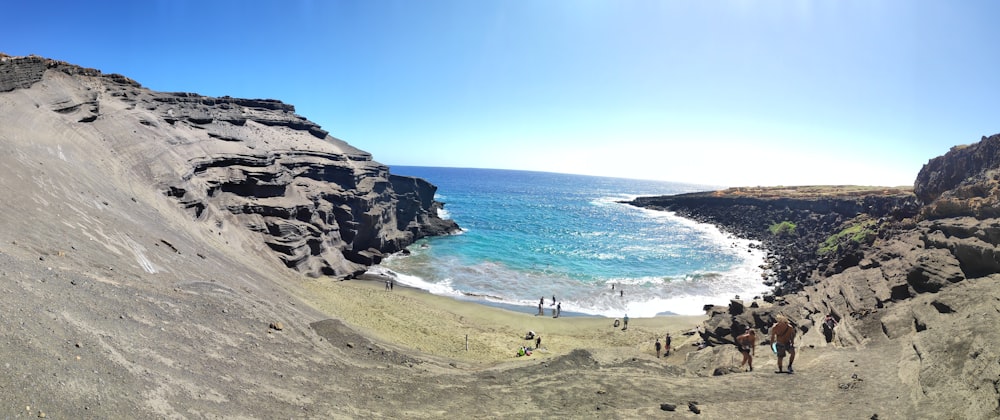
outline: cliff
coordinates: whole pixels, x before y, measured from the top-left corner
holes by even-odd
[[[393,175],[367,153],[329,135],[321,127],[296,113],[293,106],[276,100],[207,97],[191,93],[154,92],[125,77],[39,57],[3,57],[0,62],[0,92],[5,92],[3,130],[8,146],[54,144],[67,159],[104,163],[110,170],[123,172],[131,185],[142,184],[171,198],[200,224],[221,234],[234,229],[250,249],[265,244],[271,252],[268,257],[307,275],[351,278],[379,262],[383,254],[399,251],[423,236],[446,234],[457,229],[454,222],[437,217],[438,203],[433,200],[436,187],[423,180]]]
[[[875,189],[845,196],[842,187],[807,188],[812,193],[802,194],[794,189],[773,188],[758,192],[756,197],[743,197],[743,189],[665,197],[649,197],[636,200],[632,204],[677,212],[695,219],[716,224],[736,234],[760,240],[771,252],[776,297],[766,296],[749,304],[735,299],[729,306],[707,306],[706,339],[717,344],[732,343],[737,335],[755,328],[763,338],[779,312],[791,318],[799,333],[799,348],[839,347],[879,348],[898,353],[898,372],[917,412],[926,417],[995,418],[1000,415],[1000,352],[994,344],[1000,342],[1000,332],[994,327],[1000,320],[1000,221],[997,217],[1000,171],[1000,134],[970,145],[956,147],[944,155],[930,160],[917,176],[912,192]],[[829,337],[818,327],[827,313],[840,322]],[[785,220],[795,225],[793,229],[775,229]]]
[[[983,137],[980,142],[974,144],[954,147],[945,155],[930,160],[922,169],[916,178],[914,191],[927,205],[923,210],[923,217],[929,219],[968,216],[980,219],[995,218],[1000,216],[1000,134],[987,137]]]
[[[538,317],[407,290],[384,291],[380,283],[305,278],[304,274],[345,278],[416,237],[450,231],[455,224],[437,217],[432,186],[421,180],[395,176],[365,153],[335,139],[279,101],[151,92],[128,78],[38,57],[0,57],[0,314],[4,334],[0,344],[0,415],[12,418],[361,418],[524,417],[557,414],[568,418],[773,417],[775,401],[790,401],[797,416],[808,418],[999,418],[1000,372],[997,324],[1000,319],[1000,275],[996,275],[997,220],[989,217],[985,197],[968,193],[988,190],[987,158],[956,168],[963,155],[944,155],[940,177],[931,163],[917,179],[960,179],[957,184],[917,182],[916,191],[939,190],[911,217],[912,194],[891,191],[870,203],[844,188],[836,201],[774,201],[764,222],[735,213],[725,217],[726,204],[705,205],[702,211],[766,240],[774,225],[776,236],[794,245],[796,235],[814,237],[828,252],[795,292],[710,308],[704,334],[712,344],[725,343],[745,328],[765,329],[777,312],[792,317],[800,333],[796,375],[772,375],[775,359],[762,345],[753,372],[739,372],[735,346],[696,347],[690,324],[668,326],[678,318],[634,319],[626,331],[591,317]],[[808,189],[732,190],[743,211],[754,211],[768,194],[806,194]],[[512,356],[527,328],[544,334],[543,349],[527,359]],[[667,331],[675,335],[671,356],[656,358],[652,341]],[[827,312],[841,320],[829,342],[814,325]],[[832,242],[805,230],[812,219],[829,220]],[[477,361],[491,354],[510,354],[501,363]],[[928,210],[945,209],[981,209],[960,214]],[[988,146],[958,148],[984,154]],[[812,245],[797,245],[804,256]]]

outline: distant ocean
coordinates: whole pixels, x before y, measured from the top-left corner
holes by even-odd
[[[645,195],[664,195],[702,190],[706,187],[663,182],[509,170],[391,166],[391,173],[423,178],[438,186],[437,200],[446,203],[442,216],[456,221],[465,230],[460,234],[421,240],[409,247],[411,255],[393,255],[371,271],[396,277],[397,282],[438,294],[535,313],[540,299],[544,297],[546,314],[551,315],[551,300],[554,294],[563,312],[611,317],[647,317],[664,314],[698,315],[706,303],[725,304],[737,294],[748,298],[766,291],[761,275],[764,253],[750,246],[752,242],[725,235],[713,226],[697,223],[666,212],[650,211],[615,202]]]

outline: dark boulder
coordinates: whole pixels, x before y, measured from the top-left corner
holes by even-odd
[[[728,313],[731,315],[741,315],[744,311],[744,305],[742,301],[737,299],[733,299],[730,301]]]
[[[693,401],[692,401],[688,403],[688,407],[690,411],[696,414],[700,414],[702,410],[698,407],[697,402]]]

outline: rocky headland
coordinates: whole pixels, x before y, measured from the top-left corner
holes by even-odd
[[[7,118],[13,118],[20,105],[34,110],[31,120],[5,124],[6,132],[22,129],[19,140],[31,142],[39,124],[58,128],[76,148],[93,147],[117,157],[120,171],[129,171],[181,205],[192,218],[220,233],[233,228],[254,236],[253,245],[265,244],[285,265],[307,275],[348,278],[364,273],[367,267],[379,262],[383,254],[398,252],[421,237],[451,233],[459,227],[452,221],[438,218],[437,210],[442,204],[433,200],[436,187],[421,179],[395,175],[368,154],[332,137],[316,124],[296,114],[293,106],[269,99],[214,98],[191,93],[152,92],[129,78],[40,57],[4,57],[0,63],[0,92],[8,92]],[[60,156],[73,156],[65,148]],[[78,159],[90,158],[80,152]]]
[[[792,293],[823,278],[857,265],[868,246],[877,238],[889,236],[912,223],[920,208],[919,201],[909,187],[796,186],[792,187],[743,187],[724,190],[655,197],[639,197],[627,203],[640,207],[673,212],[681,216],[717,226],[737,236],[758,241],[768,252],[765,283],[773,287],[776,295]]]
[[[613,328],[608,320],[586,317],[537,317],[399,288],[390,293],[364,273],[368,266],[424,236],[451,233],[456,224],[438,218],[433,186],[422,180],[396,176],[369,155],[334,137],[280,101],[155,92],[130,79],[45,58],[0,56],[0,300],[0,416],[12,418],[517,418],[549,416],[572,418],[772,418],[776,404],[803,418],[997,418],[1000,392],[998,239],[997,187],[1000,140],[996,135],[929,161],[911,189],[740,189],[690,196],[685,206],[662,201],[651,204],[758,239],[773,253],[768,278],[777,294],[707,308],[707,316],[633,319],[627,330]],[[778,312],[791,317],[801,334],[795,376],[770,373],[775,360],[764,345],[758,347],[755,372],[741,372],[732,336],[750,327],[764,333]],[[542,349],[529,358],[513,356],[529,328],[543,335]],[[675,337],[670,357],[656,358],[652,343],[668,331]],[[829,341],[814,326],[828,312],[840,321]],[[698,350],[696,324],[712,346]]]
[[[767,282],[774,285],[774,295],[761,298],[768,306],[734,300],[729,306],[707,306],[706,338],[717,344],[733,343],[736,336],[752,328],[765,333],[779,312],[789,316],[798,327],[802,343],[810,346],[862,346],[891,341],[904,348],[898,359],[899,374],[916,398],[920,418],[994,418],[1000,416],[1000,334],[994,326],[1000,318],[1000,225],[1000,135],[992,135],[974,144],[955,147],[945,155],[930,160],[917,175],[913,188],[878,188],[849,186],[737,188],[721,191],[660,197],[642,197],[630,204],[675,212],[686,217],[716,225],[738,236],[759,240],[769,252]],[[827,313],[839,321],[835,335],[828,340],[819,326]]]

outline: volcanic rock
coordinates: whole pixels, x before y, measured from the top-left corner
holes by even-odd
[[[142,418],[226,417],[303,418],[593,416],[595,403],[605,418],[656,417],[658,402],[671,398],[712,417],[766,417],[771,411],[762,401],[796,400],[803,418],[1000,418],[1000,273],[997,272],[998,219],[993,214],[996,135],[929,161],[918,176],[913,195],[905,188],[740,188],[651,203],[763,242],[776,294],[769,294],[731,314],[729,306],[707,305],[710,317],[698,335],[675,331],[671,358],[656,359],[651,344],[664,331],[650,331],[641,319],[628,331],[586,332],[605,341],[600,346],[584,347],[563,335],[547,334],[550,352],[484,366],[385,340],[375,332],[380,322],[412,323],[395,305],[424,294],[385,293],[364,283],[305,280],[302,275],[349,277],[421,236],[447,233],[456,227],[438,217],[433,186],[416,178],[396,177],[368,155],[327,134],[279,100],[218,98],[187,93],[158,93],[120,76],[37,57],[0,57],[0,412],[10,418],[41,413],[56,418]],[[790,317],[798,333],[796,365],[801,375],[733,373],[741,354],[730,344],[735,335],[754,327],[761,337],[757,368],[775,364],[775,357],[764,347],[767,330],[779,313]],[[462,315],[433,308],[435,321],[460,326],[444,332],[421,326],[412,335],[428,336],[471,353],[491,342],[474,341],[470,351],[461,338],[504,337],[519,344],[522,329],[475,320],[478,308]],[[309,290],[357,290],[364,310],[368,297],[388,305],[350,322],[334,319],[339,308],[315,308],[302,294]],[[829,343],[816,326],[826,314],[840,320]],[[540,325],[535,317],[503,314],[504,318]],[[261,327],[282,320],[281,331]],[[574,318],[547,321],[573,326]]]
[[[120,170],[133,172],[188,211],[188,215],[219,234],[235,229],[248,239],[247,246],[266,245],[284,265],[310,276],[354,277],[380,261],[384,254],[397,252],[421,237],[455,232],[457,225],[436,215],[442,204],[433,200],[436,187],[423,180],[390,174],[388,168],[372,160],[370,155],[330,136],[316,124],[294,113],[294,106],[270,99],[213,98],[191,93],[165,93],[148,90],[127,78],[40,57],[4,57],[0,63],[0,92],[8,92],[13,101],[28,101],[52,112],[34,114],[30,120],[11,121],[4,129],[25,134],[24,141],[45,144],[41,139],[31,139],[31,126],[20,127],[16,124],[47,125],[73,138],[76,146],[105,148],[115,153]],[[63,149],[66,158],[87,159],[86,154]]]

